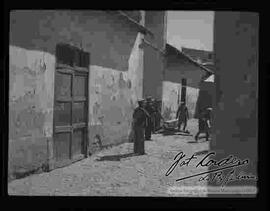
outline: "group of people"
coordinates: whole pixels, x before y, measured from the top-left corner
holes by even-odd
[[[146,100],[142,99],[138,100],[138,107],[134,110],[133,117],[133,129],[134,149],[134,153],[141,155],[145,154],[144,143],[145,140],[151,140],[151,134],[156,132],[157,126],[161,119],[163,119],[159,109],[157,101],[151,97],[147,97]],[[197,134],[195,135],[195,139],[198,143],[198,138],[201,133],[206,133],[206,140],[208,142],[211,125],[211,114],[212,108],[208,108],[199,110],[199,116],[198,120],[199,126]],[[181,103],[177,111],[176,117],[178,120],[178,130],[181,131],[181,127],[183,124],[183,132],[190,133],[186,130],[187,122],[189,118],[189,114],[188,109],[184,102]]]
[[[157,128],[158,130],[160,119],[162,118],[159,107],[158,101],[154,99],[151,97],[147,97],[145,101],[145,99],[139,99],[138,102],[138,107],[134,110],[133,117],[134,147],[134,153],[137,154],[143,154],[145,153],[144,148],[144,140],[151,140],[151,136],[153,132],[154,134]]]
[[[208,141],[212,122],[211,111],[212,113],[212,109],[211,107],[207,107],[203,109],[200,109],[199,111],[198,124],[198,131],[195,137],[196,142],[198,142],[199,135],[202,133],[205,133],[206,135],[206,141]],[[186,130],[187,124],[187,122],[189,118],[189,114],[187,106],[186,107],[185,102],[181,102],[180,106],[178,108],[176,116],[176,119],[178,119],[178,130],[181,131],[181,126],[183,123],[183,132],[185,132],[190,133]]]

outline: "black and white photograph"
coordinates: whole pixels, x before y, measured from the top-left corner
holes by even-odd
[[[259,61],[259,13],[248,11],[183,10],[75,10],[61,9],[24,10],[10,10],[9,17],[9,58],[7,70],[9,76],[8,89],[8,149],[7,190],[9,196],[69,196],[138,197],[196,197],[200,198],[219,197],[256,197],[258,193],[258,83]]]

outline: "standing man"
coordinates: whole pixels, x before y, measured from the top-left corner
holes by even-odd
[[[160,127],[160,123],[161,119],[163,119],[162,115],[161,114],[160,108],[159,107],[159,103],[161,103],[157,100],[155,100],[154,103],[154,126],[153,133],[155,133]]]
[[[195,137],[195,139],[198,143],[198,138],[201,133],[205,133],[206,135],[206,140],[207,142],[209,138],[209,134],[211,126],[211,114],[212,108],[208,108],[201,110],[199,114],[199,130]]]
[[[147,111],[149,115],[147,119],[147,125],[145,131],[145,140],[151,140],[151,135],[153,127],[153,121],[154,109],[152,103],[152,99],[149,95],[146,100],[145,110]]]
[[[178,108],[177,112],[176,117],[178,120],[178,129],[180,132],[181,126],[183,123],[184,125],[183,129],[184,133],[186,131],[187,121],[189,118],[188,109],[185,104],[185,102],[181,102],[180,106]]]
[[[144,143],[145,128],[147,123],[147,119],[149,115],[145,110],[143,107],[144,105],[144,101],[145,100],[141,99],[139,100],[138,101],[138,107],[134,110],[133,117],[133,122],[134,140],[134,153],[137,154],[141,155],[145,154]]]
[[[157,113],[156,108],[156,100],[154,99],[152,99],[151,104],[153,111],[151,117],[152,126],[152,130],[151,130],[154,135],[156,128],[156,115],[157,117],[156,111]]]

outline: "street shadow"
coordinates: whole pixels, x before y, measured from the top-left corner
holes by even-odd
[[[189,141],[186,143],[199,143],[208,142],[205,140],[198,142],[194,140],[193,141]],[[198,140],[203,139],[207,138],[205,137],[207,136],[201,136],[203,137],[198,137]],[[209,141],[211,141],[210,137],[208,140]]]
[[[186,143],[200,143],[198,142],[194,140],[195,141],[189,141]]]
[[[185,133],[177,131],[165,131],[161,134],[164,136],[175,135],[188,136],[192,136],[192,134]]]
[[[187,133],[183,133],[179,132],[181,133],[176,133],[175,135],[188,136],[194,136],[191,134]]]
[[[120,161],[121,159],[135,156],[140,156],[134,153],[128,153],[126,154],[112,155],[108,155],[101,157],[95,160],[98,161]]]

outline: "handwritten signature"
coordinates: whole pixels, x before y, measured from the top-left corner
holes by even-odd
[[[249,175],[243,172],[241,172],[237,174],[235,170],[235,168],[234,168],[226,175],[222,172],[224,171],[219,171],[214,173],[212,177],[210,177],[210,174],[207,174],[207,175],[200,178],[199,181],[204,181],[204,180],[212,182],[216,181],[218,183],[216,184],[221,184],[221,187],[225,186],[227,183],[238,180],[257,180],[257,177],[251,174],[249,174]]]
[[[223,186],[229,182],[237,180],[250,179],[257,179],[257,177],[253,175],[246,175],[242,172],[239,173],[241,174],[236,175],[235,168],[242,166],[248,165],[250,159],[246,159],[242,160],[232,155],[230,155],[227,157],[220,160],[216,160],[209,157],[216,154],[215,152],[210,152],[205,156],[197,163],[196,168],[203,167],[208,167],[213,166],[217,168],[213,169],[188,176],[177,179],[176,181],[179,181],[203,175],[205,175],[199,179],[199,181],[208,180],[206,181],[211,181],[218,180],[216,181],[222,184],[222,186]],[[191,157],[187,157],[181,150],[174,158],[174,162],[167,171],[165,175],[168,176],[174,171],[177,166],[181,167],[184,166],[189,166],[190,162],[196,160],[198,160],[198,158],[195,154],[195,152]],[[233,170],[229,172],[227,176],[224,176],[223,171],[232,168],[233,168]],[[212,173],[214,173],[213,177],[211,178],[208,176]]]

